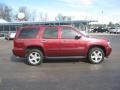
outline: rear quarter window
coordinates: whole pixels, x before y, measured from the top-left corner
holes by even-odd
[[[40,29],[32,28],[23,28],[20,33],[18,37],[19,38],[24,38],[22,39],[31,38],[35,38],[36,37],[39,30]]]

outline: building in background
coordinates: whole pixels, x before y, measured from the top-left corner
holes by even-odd
[[[55,21],[41,22],[23,22],[9,23],[11,22],[7,23],[3,22],[4,23],[0,23],[0,36],[2,33],[2,36],[5,36],[8,32],[12,32],[16,31],[17,27],[25,26],[34,25],[70,25],[74,26],[80,30],[88,32],[88,27],[91,21],[92,22],[97,22],[94,20],[71,20],[69,21]]]

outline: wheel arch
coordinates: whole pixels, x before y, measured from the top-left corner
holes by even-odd
[[[32,49],[36,49],[40,50],[43,54],[45,57],[45,52],[42,46],[32,45],[27,47],[26,46],[25,52],[26,50],[26,54],[28,50]]]
[[[88,56],[90,50],[93,48],[98,47],[96,48],[101,48],[103,51],[106,57],[106,50],[104,46],[100,45],[90,45],[92,46],[88,46],[90,47],[88,48],[86,56]]]

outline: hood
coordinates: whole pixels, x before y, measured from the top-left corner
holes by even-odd
[[[89,41],[96,42],[104,41],[102,42],[108,42],[110,41],[106,38],[102,38],[96,37],[92,38],[94,37],[87,37],[85,38]]]

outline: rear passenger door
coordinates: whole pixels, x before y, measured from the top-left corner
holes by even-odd
[[[59,56],[59,52],[60,48],[59,44],[60,42],[58,38],[58,32],[59,32],[57,27],[46,27],[43,32],[42,37],[42,43],[43,43],[45,48],[46,56],[51,57],[57,56],[55,57]]]

